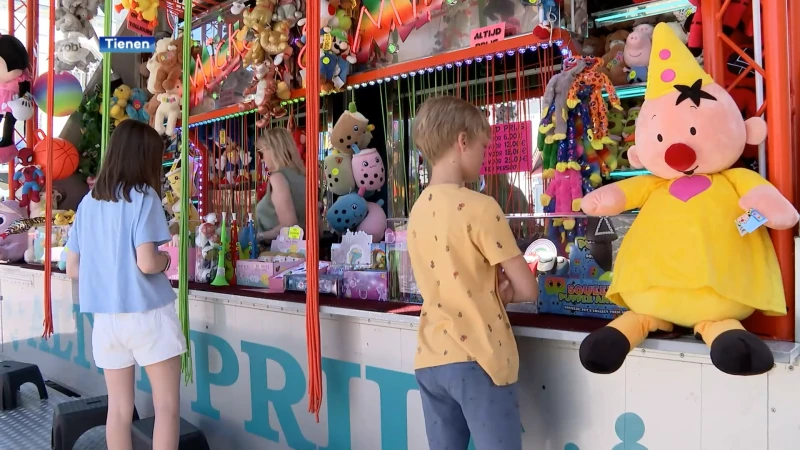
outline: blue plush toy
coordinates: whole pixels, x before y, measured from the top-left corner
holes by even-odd
[[[368,212],[367,202],[363,198],[365,191],[362,187],[358,193],[352,193],[340,196],[328,210],[326,218],[332,229],[336,232],[342,234],[351,229],[355,229],[364,219]]]
[[[148,100],[148,97],[145,91],[139,88],[134,88],[131,92],[131,96],[126,107],[126,112],[129,118],[135,120],[146,123],[149,123],[150,117],[145,108],[145,106]]]

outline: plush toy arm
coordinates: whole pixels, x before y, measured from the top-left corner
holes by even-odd
[[[610,216],[617,215],[625,211],[636,209],[643,207],[652,191],[664,181],[652,175],[643,175],[620,181],[600,188],[584,196],[581,203],[581,208],[586,214],[594,216]]]
[[[581,209],[582,199],[583,193],[581,183],[581,175],[577,172],[572,176],[570,178],[570,187],[571,207],[573,212],[579,212]]]
[[[547,111],[555,100],[555,86],[558,82],[560,76],[556,75],[548,82],[545,92],[542,98],[543,102],[542,109],[543,111]]]
[[[739,205],[745,212],[750,209],[756,210],[767,219],[766,226],[770,228],[781,230],[791,228],[798,223],[798,212],[790,202],[772,185],[757,173],[747,169],[738,168],[724,171],[722,175],[730,181],[740,198]]]
[[[602,84],[608,95],[609,104],[613,107],[618,110],[622,110],[621,102],[609,77],[604,74],[600,74],[602,80]]]
[[[763,184],[752,189],[740,198],[739,205],[744,211],[754,209],[764,216],[767,220],[765,226],[773,229],[780,230],[789,229],[796,226],[800,217],[797,211],[793,206],[775,187],[770,184]]]

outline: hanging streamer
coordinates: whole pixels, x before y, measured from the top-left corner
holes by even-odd
[[[192,44],[191,35],[184,30],[183,37],[182,100],[180,145],[181,151],[181,185],[180,212],[181,210],[179,241],[179,287],[178,291],[179,318],[184,336],[187,343],[187,350],[181,357],[181,370],[184,375],[184,382],[187,386],[193,379],[193,371],[190,340],[188,294],[188,271],[189,257],[188,253],[189,239],[189,213],[191,200],[189,183],[190,179],[190,165],[189,136],[190,89],[191,51]],[[187,28],[191,24],[192,12],[192,3],[187,1],[184,7],[184,24]]]
[[[319,267],[319,233],[317,207],[318,203],[319,151],[320,81],[318,76],[308,76],[306,81],[307,85],[306,122],[307,127],[306,192],[307,286],[306,323],[309,379],[308,384],[309,412],[313,413],[318,423],[323,394],[322,389],[321,354],[319,312],[319,291],[318,287]],[[307,7],[307,59],[307,73],[312,74],[320,73],[320,2],[308,2]]]
[[[55,46],[51,43],[48,47],[47,95],[47,134],[46,138],[47,160],[47,166],[45,170],[45,225],[44,262],[45,266],[44,281],[44,303],[43,338],[47,339],[53,334],[54,330],[52,312],[52,257],[51,253],[52,243],[52,225],[53,221],[52,204],[52,194],[53,138],[54,100],[54,76]],[[55,10],[56,4],[55,0],[50,0],[49,21],[49,35],[52,41],[55,34]]]

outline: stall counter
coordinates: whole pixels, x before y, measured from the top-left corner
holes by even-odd
[[[203,428],[213,448],[340,449],[389,450],[426,449],[420,399],[413,374],[418,306],[369,301],[370,309],[355,309],[347,299],[321,298],[322,349],[325,396],[319,423],[307,412],[304,296],[289,294],[260,299],[261,293],[230,288],[225,292],[212,292],[208,286],[190,286],[190,321],[194,379],[182,389],[182,416]],[[730,377],[711,366],[706,346],[691,339],[651,339],[635,350],[621,370],[605,377],[588,373],[579,365],[577,348],[591,323],[571,318],[559,318],[574,325],[556,329],[547,317],[538,316],[542,326],[522,326],[523,315],[511,313],[521,358],[520,387],[524,448],[586,450],[614,448],[617,444],[639,444],[649,450],[677,448],[711,450],[791,449],[800,441],[800,431],[793,424],[800,413],[800,375],[796,369],[798,349],[795,343],[771,342],[777,365],[769,374],[755,377]],[[61,273],[53,273],[52,306],[56,334],[47,341],[40,339],[43,314],[43,272],[37,268],[4,266],[0,270],[3,344],[0,359],[15,359],[38,364],[46,377],[83,395],[103,394],[103,379],[91,360],[91,314],[79,313],[76,284]],[[150,385],[143,370],[137,370],[137,405],[144,416],[151,414]]]

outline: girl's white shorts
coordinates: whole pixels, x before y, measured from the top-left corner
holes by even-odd
[[[182,332],[176,310],[175,302],[170,302],[168,305],[141,313],[117,313],[113,314],[95,313],[92,337],[93,356],[97,367],[104,369],[123,369],[137,364],[143,367],[161,362],[184,353],[187,348],[186,340]]]

